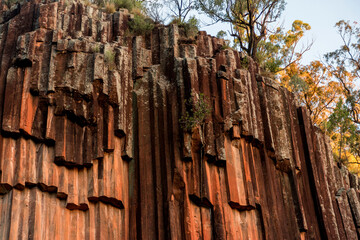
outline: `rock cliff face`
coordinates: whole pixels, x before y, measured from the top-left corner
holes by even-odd
[[[0,149],[0,239],[357,239],[360,231],[359,179],[334,163],[329,141],[320,130],[313,127],[305,110],[295,104],[294,96],[274,81],[259,75],[256,64],[230,49],[222,49],[223,41],[200,32],[195,41],[184,40],[177,26],[157,27],[146,37],[127,38],[128,21],[132,18],[125,9],[110,15],[81,3],[31,1],[7,10],[3,6],[0,18],[0,109],[1,128]],[[212,109],[212,113],[201,126],[189,132],[182,130],[178,119],[188,110],[184,100],[203,92]]]

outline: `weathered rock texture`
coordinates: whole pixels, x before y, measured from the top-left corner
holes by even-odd
[[[222,50],[223,41],[200,32],[195,41],[184,40],[177,26],[157,27],[146,37],[128,38],[126,33],[130,16],[125,9],[110,15],[80,3],[31,1],[0,12],[0,109],[1,119],[0,154],[0,239],[358,239],[360,227],[359,179],[334,163],[329,141],[320,130],[313,127],[305,110],[295,104],[294,96],[271,79],[259,76],[256,64],[249,60],[248,65],[239,53],[230,49]],[[187,132],[182,130],[178,119],[188,110],[184,100],[203,92],[213,111],[202,126]]]

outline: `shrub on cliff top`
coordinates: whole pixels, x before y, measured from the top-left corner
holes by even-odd
[[[137,13],[134,13],[134,17],[129,23],[130,32],[135,35],[145,35],[149,33],[153,30],[154,26],[153,21],[149,18],[145,16],[139,12],[135,12]]]
[[[114,13],[116,10],[115,4],[112,2],[109,2],[105,3],[105,11],[108,13]]]
[[[93,3],[100,7],[104,7],[105,11],[109,13],[112,13],[116,11],[120,8],[124,8],[129,10],[129,12],[133,12],[138,10],[143,11],[145,11],[145,8],[142,1],[136,0],[94,0]]]
[[[174,18],[171,22],[170,24],[177,24],[179,27],[184,29],[184,32],[187,38],[193,38],[198,34],[199,28],[199,22],[197,18],[193,16],[191,17],[190,17],[188,21],[182,21],[178,18]]]
[[[146,16],[146,12],[145,5],[144,1],[138,0],[94,0],[94,3],[99,6],[104,7],[104,10],[108,13],[113,13],[119,9],[122,8],[128,9],[134,16],[129,23],[129,30],[128,34],[133,35],[144,35],[152,31],[154,26],[153,22],[150,18]]]
[[[116,9],[123,8],[125,8],[129,10],[129,12],[131,12],[135,9],[142,9],[143,11],[144,7],[142,1],[135,0],[111,0],[115,5]]]
[[[223,39],[227,36],[227,32],[223,30],[221,30],[217,33],[216,37],[218,38],[222,38]]]

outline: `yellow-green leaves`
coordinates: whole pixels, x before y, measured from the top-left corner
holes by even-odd
[[[292,28],[285,33],[282,28],[278,27],[275,32],[270,35],[266,38],[261,41],[258,46],[257,58],[260,65],[264,70],[274,73],[277,73],[289,67],[293,64],[298,63],[301,59],[304,53],[310,49],[312,43],[308,43],[300,47],[299,44],[306,31],[311,29],[310,25],[300,20],[295,20],[292,25]]]
[[[232,36],[236,39],[235,43],[250,56],[255,59],[257,58],[258,44],[268,35],[269,29],[269,25],[278,19],[281,13],[284,9],[285,4],[285,0],[226,0],[222,1],[216,0],[199,0],[197,4],[198,8],[210,17],[215,22],[227,22],[232,24]]]

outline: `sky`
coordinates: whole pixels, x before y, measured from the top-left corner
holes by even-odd
[[[311,49],[303,57],[302,63],[306,64],[314,60],[318,60],[326,53],[336,50],[342,44],[341,39],[334,25],[340,20],[350,20],[351,22],[356,21],[360,24],[360,0],[286,0],[287,4],[279,22],[282,23],[286,30],[290,29],[291,25],[294,20],[301,20],[309,24],[312,29],[305,34],[304,39],[305,43],[314,40],[314,43]],[[206,27],[202,27],[201,30],[205,30],[210,34],[216,36],[217,32],[229,28],[228,24],[217,24],[217,25]]]

